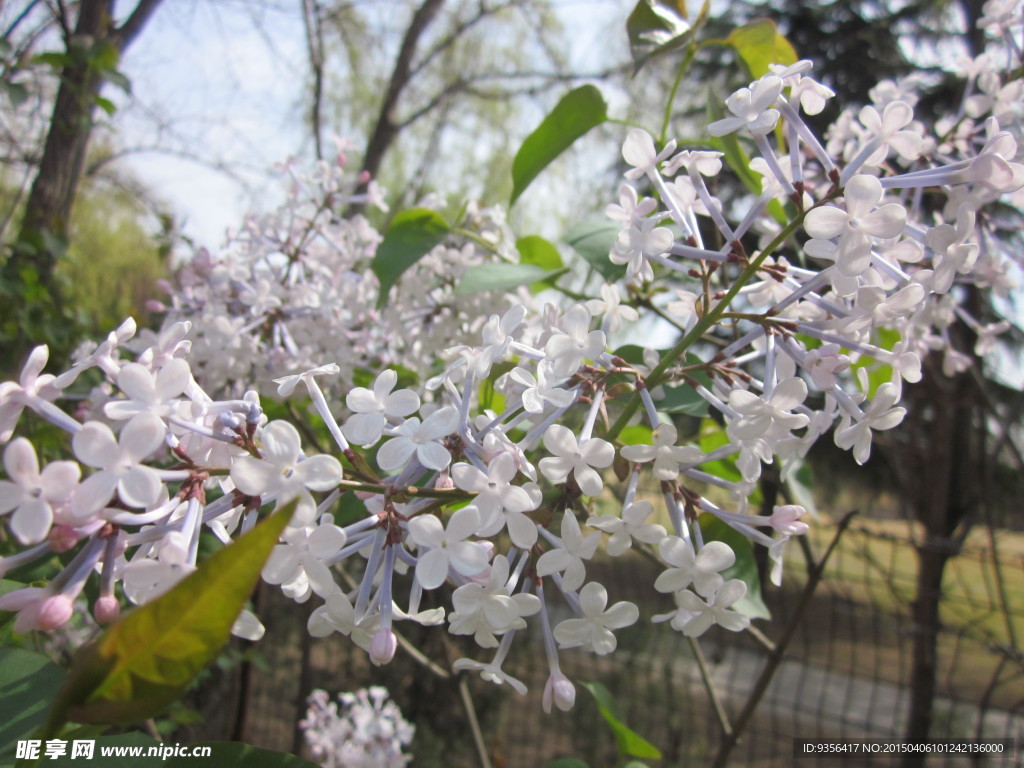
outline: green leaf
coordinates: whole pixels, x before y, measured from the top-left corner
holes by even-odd
[[[622,723],[615,712],[614,700],[609,691],[599,683],[584,683],[585,687],[593,696],[600,712],[612,730],[621,754],[636,757],[660,759],[662,754],[656,747]]]
[[[736,50],[745,64],[752,79],[757,79],[768,73],[770,64],[792,65],[798,61],[798,57],[792,45],[778,30],[774,21],[764,18],[752,21],[732,31],[725,41]]]
[[[393,219],[383,240],[378,248],[371,268],[381,282],[377,308],[383,307],[387,301],[390,289],[404,272],[441,242],[450,230],[449,225],[438,212],[429,209],[415,208],[400,212]]]
[[[547,270],[554,270],[561,269],[564,265],[559,251],[551,242],[540,236],[531,235],[520,238],[516,241],[516,247],[519,252],[521,264],[531,264]]]
[[[549,271],[563,270],[564,264],[562,258],[556,246],[541,236],[535,235],[529,235],[518,239],[515,244],[520,255],[520,264],[527,264],[536,266]],[[554,280],[550,280],[536,282],[530,286],[531,293],[536,293],[554,286]]]
[[[112,116],[116,113],[117,108],[113,101],[107,98],[98,95],[94,97],[95,104],[101,108],[108,116]]]
[[[129,78],[121,72],[117,70],[111,70],[104,73],[104,80],[125,92],[127,94],[131,95],[131,83]]]
[[[44,722],[49,705],[63,682],[64,673],[42,654],[15,648],[1,647],[0,652],[0,755],[13,751],[17,740],[27,738],[31,732]]]
[[[730,607],[754,618],[770,619],[771,615],[762,598],[760,580],[751,542],[746,536],[732,528],[718,518],[710,514],[703,514],[698,518],[704,542],[719,541],[727,544],[736,555],[735,564],[721,573],[726,580],[739,579],[747,584],[747,592],[744,598],[737,602]]]
[[[28,88],[22,83],[5,80],[0,82],[5,92],[13,107],[17,108],[24,104],[29,98]]]
[[[559,758],[548,763],[546,768],[589,768],[588,763],[576,758]]]
[[[612,263],[608,257],[616,241],[621,228],[618,224],[605,220],[588,220],[574,225],[564,236],[565,241],[609,282],[613,282],[625,275],[626,269],[625,265],[617,265]]]
[[[627,20],[626,29],[634,65],[634,74],[653,58],[678,49],[687,45],[693,40],[697,32],[707,21],[709,14],[709,3],[705,2],[697,19],[692,25],[685,20],[685,4],[681,14],[667,4],[660,3],[655,0],[639,0]]]
[[[293,501],[230,545],[215,553],[195,571],[165,594],[119,619],[97,640],[79,650],[72,661],[67,680],[54,705],[48,727],[51,732],[68,719],[84,723],[127,724],[155,716],[174,701],[201,669],[211,662],[230,636],[231,627],[249,598],[270,553],[289,520],[298,501]]]
[[[526,284],[552,280],[566,271],[565,269],[549,271],[538,266],[526,264],[485,264],[473,266],[466,270],[455,289],[455,294],[463,295],[492,290],[506,290]]]
[[[543,120],[540,126],[527,137],[514,158],[512,170],[513,190],[510,205],[514,203],[537,175],[574,142],[593,128],[607,120],[607,105],[600,91],[594,85],[584,85],[568,93]]]
[[[46,65],[56,70],[62,69],[73,62],[72,56],[67,53],[55,52],[44,52],[34,57],[33,62]]]
[[[619,438],[623,445],[653,445],[653,431],[651,427],[646,424],[638,424],[625,427],[620,433]]]

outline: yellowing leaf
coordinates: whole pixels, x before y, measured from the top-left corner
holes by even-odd
[[[726,40],[738,53],[749,71],[751,77],[755,79],[768,73],[770,64],[792,65],[798,61],[798,57],[792,45],[778,30],[775,23],[769,19],[757,19],[732,31]]]
[[[155,716],[176,699],[196,674],[213,660],[229,637],[231,628],[260,577],[261,570],[292,515],[297,502],[292,502],[229,546],[220,550],[164,595],[120,618],[96,641],[80,649],[73,660],[65,686],[58,695],[47,729],[53,730],[68,719],[82,723],[127,724]]]

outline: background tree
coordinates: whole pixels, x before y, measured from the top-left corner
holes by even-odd
[[[9,247],[0,274],[0,293],[6,299],[0,308],[0,337],[8,360],[20,358],[28,337],[44,328],[59,352],[70,344],[68,314],[55,273],[58,262],[65,252],[73,203],[86,162],[88,145],[95,125],[97,108],[111,115],[115,106],[100,94],[105,83],[127,87],[127,81],[117,68],[122,53],[133,43],[160,4],[160,0],[141,0],[118,23],[113,0],[82,0],[75,7],[59,2],[54,5],[28,0],[12,10],[3,35],[8,56],[3,81],[18,84],[18,69],[33,63],[50,67],[58,77],[44,143],[36,160],[33,181],[20,215],[17,235]],[[60,48],[37,55],[37,48],[57,42]],[[18,92],[7,85],[7,96],[17,98]]]

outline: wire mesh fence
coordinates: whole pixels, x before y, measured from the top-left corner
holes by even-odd
[[[809,560],[797,548],[788,554],[784,587],[764,590],[772,619],[756,623],[764,638],[780,638],[792,621],[795,631],[750,721],[724,764],[731,766],[770,766],[791,764],[794,738],[901,738],[906,729],[914,627],[909,615],[916,588],[916,548],[923,539],[910,524],[860,518],[845,532],[802,616],[793,614],[808,581]],[[348,638],[309,639],[304,627],[308,608],[294,605],[268,590],[262,608],[268,631],[249,664],[215,671],[193,698],[206,721],[190,727],[192,736],[245,739],[259,746],[297,752],[303,745],[295,724],[305,711],[305,698],[314,687],[337,693],[375,684],[386,685],[408,719],[417,725],[414,766],[454,768],[479,765],[457,679],[436,676],[401,651],[390,666],[375,669]],[[574,651],[563,652],[563,670],[573,681],[598,681],[613,693],[621,718],[660,749],[664,766],[711,765],[724,743],[723,719],[731,725],[750,698],[769,661],[769,646],[750,632],[735,634],[714,628],[700,639],[706,679],[688,640],[665,626],[642,622],[619,633],[619,651],[607,658]],[[937,640],[938,670],[933,706],[933,737],[1024,739],[1024,657],[1019,639],[1024,631],[1024,534],[976,528],[946,567]],[[527,698],[472,677],[467,683],[495,766],[534,768],[562,755],[581,758],[594,767],[615,764],[615,742],[585,690],[578,686],[577,707],[570,713],[543,714],[540,699],[548,672],[540,640],[516,642],[504,669],[530,686]],[[612,600],[629,599],[641,604],[642,616],[671,609],[670,598],[650,590],[660,566],[636,557],[629,573],[596,560],[587,570],[608,587]],[[410,641],[444,670],[461,654],[484,659],[482,652],[438,631],[404,627]],[[818,526],[807,551],[822,552],[835,529],[827,523]],[[801,758],[800,766],[858,766],[857,759]],[[973,765],[959,757],[931,756],[927,766]],[[717,714],[712,695],[719,700],[724,715]]]

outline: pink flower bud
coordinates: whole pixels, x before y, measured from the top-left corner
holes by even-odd
[[[448,471],[442,471],[435,482],[435,489],[449,490],[455,487],[455,485]]]
[[[365,184],[369,182],[372,177],[369,171],[364,170],[359,174],[358,179],[358,184]]]
[[[370,650],[370,658],[374,665],[379,666],[390,662],[394,657],[397,647],[397,639],[394,633],[389,629],[382,628],[376,632],[371,641]]]
[[[69,596],[62,594],[57,594],[46,599],[40,607],[37,617],[36,625],[39,630],[46,631],[51,631],[64,625],[73,616],[73,601]]]
[[[79,536],[75,529],[67,525],[54,525],[51,529],[48,536],[48,544],[51,550],[56,553],[62,553],[70,550],[79,542]]]
[[[809,530],[809,525],[797,521],[805,513],[805,509],[797,505],[776,506],[770,518],[770,524],[776,531],[784,535],[801,535],[805,533]]]
[[[112,595],[107,595],[99,597],[94,605],[93,613],[97,622],[102,625],[108,624],[118,620],[120,613],[120,605],[116,597]]]

